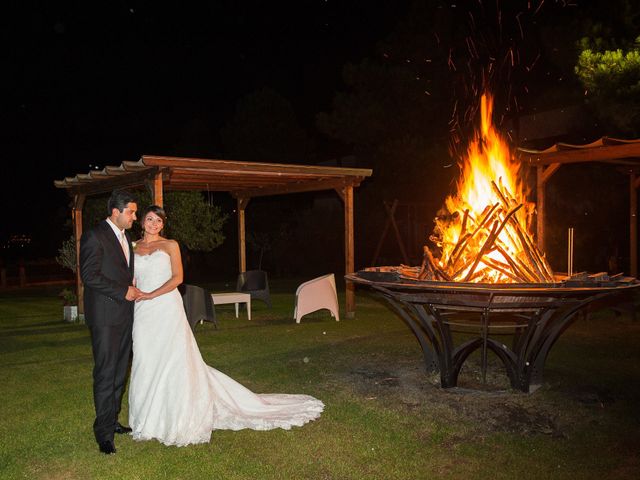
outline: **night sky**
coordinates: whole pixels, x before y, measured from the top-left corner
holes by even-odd
[[[405,2],[386,2],[310,0],[287,2],[263,1],[152,2],[119,0],[106,2],[26,2],[3,18],[4,77],[2,91],[3,204],[17,212],[0,225],[0,240],[18,232],[40,237],[66,219],[67,194],[53,187],[53,180],[86,172],[94,166],[118,165],[125,160],[138,160],[142,154],[219,157],[221,150],[218,131],[232,115],[238,98],[268,86],[290,101],[302,127],[311,130],[316,113],[328,109],[334,94],[341,87],[342,67],[348,61],[356,62],[370,54],[406,8]]]
[[[317,114],[331,111],[335,95],[348,89],[343,79],[345,65],[373,57],[377,63],[406,61],[380,48],[393,33],[399,51],[404,48],[402,26],[410,24],[412,8],[421,3],[440,10],[450,22],[444,25],[436,15],[415,20],[420,36],[407,37],[430,55],[418,59],[426,72],[439,60],[451,76],[451,102],[442,101],[436,112],[441,126],[453,125],[450,137],[458,136],[458,148],[464,147],[465,134],[461,120],[476,118],[464,92],[478,96],[482,64],[489,65],[494,84],[504,93],[503,114],[534,112],[537,104],[568,101],[567,90],[581,97],[582,90],[574,85],[567,89],[575,60],[576,38],[571,37],[572,22],[581,16],[583,25],[590,25],[589,15],[605,18],[604,0],[466,1],[457,2],[406,0],[381,1],[341,0],[167,2],[134,0],[101,1],[19,2],[1,16],[3,74],[1,78],[2,201],[8,214],[0,224],[0,245],[12,234],[29,234],[45,255],[51,256],[70,232],[62,227],[69,220],[68,194],[53,187],[53,181],[149,154],[233,159],[225,154],[220,132],[232,119],[239,100],[265,88],[273,90],[292,105],[298,123],[313,140],[315,159],[337,158],[349,152],[318,132]],[[449,83],[449,77],[432,72],[430,76],[413,75],[429,96],[429,81]],[[429,128],[430,118],[405,125],[418,132]],[[459,41],[455,59],[449,43]],[[565,66],[564,73],[552,65],[554,60]],[[450,157],[440,163],[452,165]],[[545,28],[554,23],[556,30]]]

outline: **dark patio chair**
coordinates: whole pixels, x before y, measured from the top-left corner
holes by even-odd
[[[215,328],[219,326],[216,318],[214,305],[210,293],[201,287],[193,285],[185,284],[181,288],[184,292],[182,296],[187,318],[193,331],[197,323],[202,320],[213,323]]]
[[[249,293],[252,300],[257,299],[261,300],[267,304],[270,309],[272,306],[270,295],[267,273],[261,270],[250,270],[245,272],[240,273],[238,277],[236,291],[244,293]]]

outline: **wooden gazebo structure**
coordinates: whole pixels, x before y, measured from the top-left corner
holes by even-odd
[[[77,258],[79,262],[79,240],[82,234],[82,209],[87,196],[109,192],[118,188],[146,187],[150,189],[154,204],[163,206],[163,191],[168,190],[228,191],[237,201],[239,266],[240,273],[246,271],[245,210],[252,197],[325,190],[335,190],[344,203],[344,217],[345,273],[352,273],[354,269],[354,190],[364,179],[372,174],[372,170],[366,169],[248,162],[213,159],[203,159],[157,156],[143,156],[138,162],[126,161],[117,167],[108,166],[101,170],[78,175],[54,182],[57,188],[65,188],[74,201],[72,211],[77,249]],[[353,316],[355,309],[355,298],[353,285],[348,282],[346,292],[346,316]],[[81,300],[83,287],[78,270],[77,275],[78,296]],[[82,312],[82,302],[79,306]]]
[[[564,164],[599,162],[616,166],[620,172],[629,176],[629,189],[630,203],[629,214],[630,236],[630,276],[637,276],[638,244],[638,225],[637,218],[638,204],[637,191],[640,186],[640,139],[625,140],[603,137],[591,143],[582,145],[558,143],[544,150],[517,149],[521,161],[537,169],[537,236],[538,244],[544,251],[545,233],[545,188],[546,184],[557,170]]]

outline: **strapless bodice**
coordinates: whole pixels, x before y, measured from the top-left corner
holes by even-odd
[[[169,254],[161,250],[157,250],[147,255],[135,255],[135,276],[137,288],[145,292],[149,292],[161,286],[172,277],[171,263]]]

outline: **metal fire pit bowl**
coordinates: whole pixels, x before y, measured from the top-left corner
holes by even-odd
[[[486,380],[487,354],[491,349],[504,364],[512,388],[531,393],[542,385],[544,363],[553,344],[574,319],[579,311],[593,301],[634,292],[640,285],[636,278],[626,277],[620,280],[608,279],[604,281],[566,281],[542,284],[486,284],[413,280],[401,278],[396,267],[372,267],[344,276],[355,284],[369,287],[386,300],[417,337],[423,351],[427,372],[439,372],[443,389],[456,387],[461,367],[472,352],[480,348],[483,380]],[[452,329],[470,332],[476,336],[455,347],[452,335]],[[510,347],[492,337],[507,334],[514,336]]]

